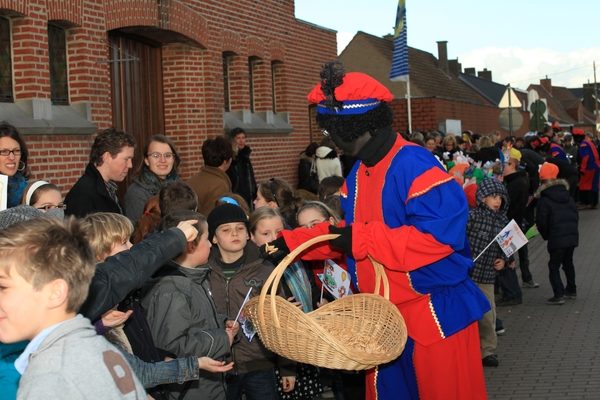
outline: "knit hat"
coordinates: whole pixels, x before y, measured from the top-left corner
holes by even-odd
[[[249,231],[249,221],[244,211],[241,207],[231,204],[223,204],[214,208],[209,214],[207,218],[208,228],[208,237],[209,241],[212,241],[217,228],[221,225],[234,222],[244,222],[248,231]]]
[[[522,156],[520,151],[518,149],[512,148],[511,149],[509,155],[510,158],[519,160],[520,161]]]
[[[57,208],[52,209],[45,213],[29,205],[18,205],[18,206],[6,209],[0,212],[0,229],[6,228],[15,223],[29,220],[35,218],[45,217],[63,220],[64,218],[64,210]]]
[[[554,164],[546,162],[541,166],[539,173],[540,177],[540,180],[556,179],[559,172],[559,167]]]

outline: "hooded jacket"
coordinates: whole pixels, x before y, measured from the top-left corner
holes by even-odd
[[[562,179],[553,179],[545,183],[536,191],[535,196],[538,200],[537,205],[536,221],[537,227],[543,239],[548,241],[547,248],[550,250],[561,248],[577,247],[579,238],[578,231],[578,212],[568,189],[568,183]]]
[[[218,246],[212,247],[208,263],[211,269],[210,285],[219,312],[234,318],[240,309],[250,287],[253,288],[250,298],[260,295],[263,285],[274,270],[272,264],[262,259],[257,246],[249,240],[244,249],[245,260],[228,282],[218,262],[221,256]],[[278,356],[266,348],[256,333],[250,342],[243,334],[240,341],[235,343],[232,349],[232,360],[234,364],[233,374],[245,374],[249,372],[267,369],[278,365],[282,376],[295,376],[295,363]],[[244,328],[240,327],[240,334]],[[284,293],[280,290],[280,294]]]
[[[500,232],[509,222],[506,213],[510,202],[506,189],[502,183],[494,178],[485,179],[479,184],[476,195],[477,207],[471,210],[469,213],[467,225],[467,234],[471,247],[472,258],[474,259],[493,241],[492,245],[474,262],[474,267],[470,274],[471,278],[476,282],[484,284],[493,284],[496,276],[496,272],[493,266],[495,259],[502,259],[506,262],[510,261],[501,248],[500,245],[495,242],[495,238]],[[499,195],[502,197],[502,202],[499,210],[493,210],[483,202],[484,197]]]
[[[170,260],[158,273],[157,277],[146,284],[143,288],[141,306],[146,311],[147,319],[156,345],[175,354],[179,357],[186,357],[194,355],[200,357],[206,356],[218,360],[222,359],[230,353],[229,338],[225,330],[226,316],[219,314],[210,292],[208,267],[186,268]],[[188,398],[225,399],[225,385],[224,374],[200,370],[199,381],[189,381],[183,384],[170,384],[169,389],[171,395],[177,398],[183,393]]]
[[[325,178],[331,176],[342,176],[341,164],[336,151],[326,146],[322,146],[316,149],[316,156],[315,160],[319,182]]]

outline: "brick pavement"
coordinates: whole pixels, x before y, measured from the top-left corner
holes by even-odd
[[[506,333],[499,337],[497,352],[500,363],[499,368],[484,368],[489,399],[515,400],[526,399],[600,399],[600,351],[598,344],[600,333],[600,281],[599,265],[600,249],[600,210],[587,210],[580,212],[580,245],[575,251],[574,258],[578,296],[576,300],[567,300],[563,306],[550,306],[544,302],[552,296],[547,270],[548,255],[545,241],[538,236],[530,242],[530,269],[534,278],[541,285],[536,289],[523,289],[523,303],[517,306],[497,308],[499,317],[503,322]]]

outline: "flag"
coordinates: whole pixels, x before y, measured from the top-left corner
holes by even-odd
[[[409,73],[407,40],[406,19],[406,13],[405,0],[399,0],[397,12],[394,36],[394,51],[392,61],[392,65],[390,73],[390,81],[407,81]]]
[[[521,230],[518,224],[512,219],[507,226],[496,236],[496,240],[508,258],[523,246],[528,243],[528,241],[525,235]]]
[[[328,290],[336,299],[352,294],[350,287],[351,284],[349,275],[345,270],[332,260],[325,260],[324,273],[317,276],[321,279],[324,288]]]

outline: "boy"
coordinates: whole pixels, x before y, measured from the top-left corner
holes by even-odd
[[[211,251],[208,263],[211,270],[210,284],[219,312],[229,315],[236,315],[240,309],[250,287],[253,288],[250,298],[259,295],[263,284],[273,271],[273,266],[261,258],[256,244],[249,240],[249,222],[243,209],[232,204],[223,204],[215,208],[208,216],[209,238],[215,246]],[[244,335],[233,349],[234,373],[227,376],[227,400],[241,399],[242,390],[248,400],[278,400],[277,385],[274,369],[278,356],[265,348],[253,329],[242,325]],[[279,357],[279,364],[285,393],[293,390],[295,382],[295,363]]]
[[[51,219],[39,218],[34,220],[18,223],[0,232],[0,342],[11,343],[23,340],[31,341],[15,364],[22,376],[17,398],[58,398],[81,399],[95,398],[146,399],[145,391],[118,350],[97,335],[89,320],[77,315],[77,311],[87,296],[88,288],[94,274],[94,256],[79,222],[69,219],[65,223]]]
[[[496,312],[494,296],[494,283],[497,271],[502,270],[510,262],[509,268],[514,268],[514,262],[506,257],[499,245],[495,243],[495,237],[509,223],[506,214],[509,204],[508,194],[503,184],[494,178],[489,178],[482,181],[477,189],[476,197],[477,207],[469,212],[467,227],[467,234],[471,247],[471,255],[474,260],[482,251],[483,253],[475,262],[470,276],[490,302],[491,310],[485,313],[483,319],[478,321],[482,362],[484,366],[497,367],[499,363],[495,351],[497,346],[496,325]],[[490,247],[486,248],[492,240],[494,242]]]
[[[553,297],[547,300],[548,305],[564,305],[565,298],[575,299],[577,294],[576,289],[573,256],[574,250],[578,245],[578,214],[577,209],[568,189],[568,183],[562,179],[556,179],[559,171],[556,165],[545,162],[540,169],[540,178],[542,184],[534,195],[538,200],[537,204],[536,223],[539,231],[543,239],[548,241],[547,250],[550,256],[548,264],[550,282],[554,293]],[[563,283],[560,274],[561,263],[567,280],[566,289]]]
[[[198,237],[187,245],[183,252],[161,268],[153,280],[149,281],[142,290],[141,307],[146,311],[147,319],[156,346],[173,353],[178,357],[205,356],[219,360],[229,355],[238,326],[233,329],[233,321],[226,321],[227,317],[218,314],[217,308],[211,295],[208,281],[209,269],[206,265],[211,245],[208,239],[208,232],[206,220],[201,214],[193,211],[180,210],[170,213],[161,220],[158,229],[162,231],[178,225],[182,221],[197,220]],[[190,381],[183,384],[171,384],[168,388],[173,398],[226,399],[224,374],[201,371],[199,381]]]

